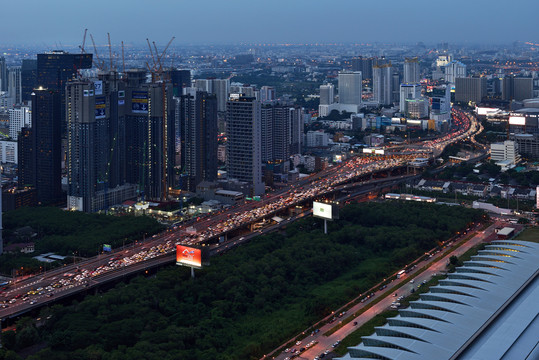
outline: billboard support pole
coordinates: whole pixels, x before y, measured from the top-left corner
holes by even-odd
[[[195,278],[195,274],[194,269],[195,268],[191,267],[191,278],[195,279],[193,278]]]
[[[327,219],[324,219],[324,234],[327,234]]]

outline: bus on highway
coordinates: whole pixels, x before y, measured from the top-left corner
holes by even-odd
[[[397,280],[398,279],[403,275],[405,274],[405,270],[402,270],[398,272],[396,276]]]

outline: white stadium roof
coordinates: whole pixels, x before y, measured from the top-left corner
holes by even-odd
[[[362,338],[362,343],[357,346],[348,348],[349,352],[340,360],[364,359],[404,360],[445,359],[512,359],[539,356],[536,337],[539,324],[539,244],[521,241],[501,240],[492,242],[462,266],[442,280],[428,292],[420,295],[420,300],[411,302],[408,308],[399,310],[399,315],[389,319],[385,326],[375,328],[375,334]]]

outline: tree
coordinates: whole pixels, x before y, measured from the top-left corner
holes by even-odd
[[[452,256],[451,256],[449,260],[450,264],[456,266],[458,263],[458,257],[454,255]]]

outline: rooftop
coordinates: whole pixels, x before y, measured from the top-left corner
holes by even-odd
[[[339,359],[393,359],[397,360],[414,359],[523,359],[537,352],[537,330],[539,326],[539,304],[536,300],[539,295],[539,244],[523,241],[499,240],[491,243],[445,279],[440,280],[439,285],[432,287],[428,293],[422,294],[420,300],[411,302],[408,308],[399,310],[399,316],[389,319],[387,324],[375,329],[375,334],[365,337],[360,345],[349,348],[349,353]],[[509,323],[500,320],[504,319],[510,319]]]

